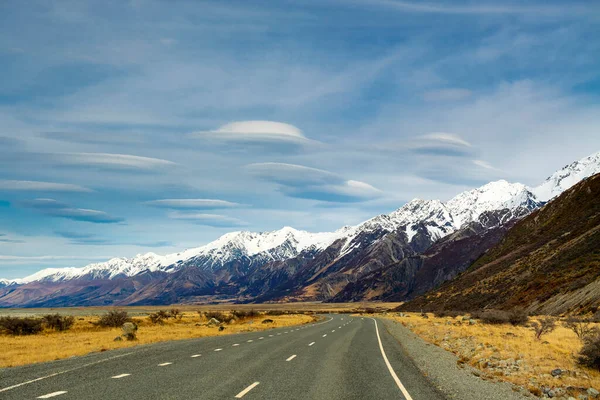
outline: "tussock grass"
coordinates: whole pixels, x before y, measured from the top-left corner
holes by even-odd
[[[555,330],[543,336],[539,340],[535,338],[535,332],[531,327],[506,324],[486,324],[479,321],[473,325],[459,317],[436,317],[430,313],[426,319],[417,313],[405,313],[404,316],[387,314],[387,317],[400,322],[426,341],[432,343],[456,354],[461,364],[467,364],[481,370],[483,378],[506,381],[527,388],[533,393],[543,386],[551,387],[600,388],[600,372],[577,365],[577,359],[583,343],[572,330],[565,327],[559,322]],[[521,360],[518,370],[509,370],[510,375],[505,375],[502,369],[486,366],[485,361],[491,359],[496,361],[509,360]],[[570,371],[558,378],[552,376],[551,371],[558,368]],[[539,319],[532,316],[531,321]]]
[[[114,338],[123,334],[121,328],[103,328],[96,325],[99,319],[96,315],[76,318],[74,325],[69,331],[61,332],[46,330],[39,334],[31,336],[16,336],[0,335],[0,367],[9,367],[55,360],[97,352],[158,342],[213,336],[220,336],[243,332],[261,331],[274,327],[282,327],[309,323],[315,320],[314,316],[294,314],[268,317],[274,320],[273,324],[261,324],[265,316],[261,315],[224,325],[226,329],[220,332],[218,327],[195,326],[206,322],[206,318],[200,318],[196,311],[183,312],[181,319],[172,318],[164,321],[162,325],[153,324],[146,316],[133,317],[133,322],[138,325],[137,340],[132,342],[126,341],[115,342]]]

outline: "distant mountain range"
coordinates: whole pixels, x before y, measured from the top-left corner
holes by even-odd
[[[456,276],[498,241],[515,221],[527,215],[584,178],[600,172],[600,152],[564,167],[535,188],[500,180],[460,194],[447,202],[415,199],[390,214],[377,216],[356,226],[346,226],[334,232],[311,233],[287,227],[271,232],[231,232],[204,246],[165,256],[149,253],[131,258],[117,258],[79,268],[49,268],[22,279],[0,280],[0,306],[37,306],[159,304],[202,301],[226,298],[241,301],[315,300],[336,301],[371,299],[407,299],[418,295]],[[432,262],[437,257],[444,260],[456,252],[460,253],[460,262],[450,265]]]

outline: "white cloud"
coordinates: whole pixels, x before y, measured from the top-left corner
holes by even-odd
[[[232,227],[247,226],[246,222],[239,219],[227,216],[215,214],[195,213],[187,213],[178,211],[168,212],[169,219],[184,220],[198,224],[214,227]]]
[[[473,160],[473,164],[483,168],[493,170],[497,170],[492,165],[485,161],[481,160]]]
[[[198,132],[192,134],[193,137],[202,138],[208,138],[226,141],[256,141],[260,142],[265,141],[279,141],[301,143],[306,143],[311,142],[300,129],[292,125],[286,123],[270,121],[240,121],[226,124],[212,131]]]
[[[261,179],[281,185],[281,192],[290,197],[309,199],[332,202],[358,202],[379,197],[383,192],[364,182],[353,180],[347,180],[337,174],[324,170],[299,165],[280,163],[261,163],[249,165],[245,168]]]
[[[463,139],[459,136],[454,134],[441,132],[431,133],[420,136],[420,138],[433,141],[436,141],[448,144],[469,147],[473,147],[470,143]]]
[[[145,204],[157,207],[179,209],[213,209],[234,208],[242,206],[242,204],[216,199],[163,199],[159,200],[147,201]]]
[[[6,180],[0,180],[0,190],[13,191],[37,191],[41,192],[45,191],[54,192],[92,192],[92,190],[82,186],[70,184],[48,182],[32,181]]]
[[[76,165],[100,167],[113,168],[118,168],[144,170],[152,170],[177,165],[173,162],[161,159],[131,155],[102,153],[61,153],[52,156],[60,163],[70,165]]]

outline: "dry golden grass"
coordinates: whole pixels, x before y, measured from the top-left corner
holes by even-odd
[[[120,328],[99,328],[92,323],[98,320],[97,316],[78,317],[75,324],[71,330],[64,332],[45,331],[41,334],[29,336],[16,336],[0,335],[0,367],[8,367],[55,360],[97,352],[159,342],[195,338],[226,335],[243,332],[261,331],[274,327],[282,327],[310,323],[316,319],[311,315],[294,314],[277,316],[268,316],[264,315],[239,321],[232,324],[225,324],[225,331],[219,331],[217,327],[196,326],[196,324],[205,323],[207,319],[203,319],[195,312],[184,312],[181,320],[168,319],[163,325],[152,325],[146,317],[135,317],[134,321],[139,327],[137,334],[139,340],[133,341],[114,341],[115,338],[123,333]],[[262,321],[267,318],[273,320],[274,324],[263,324]]]
[[[411,313],[400,316],[395,314],[386,316],[402,323],[425,340],[453,352],[459,356],[459,363],[463,362],[481,370],[484,378],[507,381],[529,389],[533,392],[537,392],[541,386],[556,387],[575,387],[600,389],[600,372],[578,366],[576,362],[576,357],[582,346],[581,340],[570,330],[559,324],[556,330],[544,336],[539,340],[535,339],[533,329],[526,327],[517,327],[510,325],[494,325],[484,324],[477,321],[476,325],[471,325],[460,317],[454,318],[448,317],[438,318],[428,313],[428,319],[421,318],[420,314]],[[550,375],[551,371],[558,368],[571,371],[558,379]],[[510,361],[508,368],[499,368],[493,365],[503,361]],[[510,368],[513,361],[521,360],[517,368]],[[486,360],[492,360],[492,365],[486,365]]]

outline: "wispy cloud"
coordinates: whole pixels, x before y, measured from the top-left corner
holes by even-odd
[[[423,154],[449,156],[461,156],[459,157],[471,156],[473,149],[471,144],[456,134],[441,132],[436,132],[419,136],[414,140],[410,146],[413,152]]]
[[[78,221],[105,224],[124,222],[124,218],[114,217],[105,212],[96,210],[88,209],[75,208],[67,204],[52,199],[44,198],[20,202],[23,206],[34,209],[46,215]]]
[[[25,191],[48,192],[92,192],[92,190],[82,186],[71,184],[47,182],[33,181],[5,180],[0,180],[0,190],[9,191]]]
[[[217,140],[249,142],[256,141],[277,141],[294,142],[300,144],[308,142],[309,140],[300,129],[292,125],[286,123],[270,121],[240,121],[226,124],[212,131],[198,132],[191,134],[192,137]]]
[[[67,165],[84,166],[111,169],[122,169],[143,170],[147,171],[159,169],[176,165],[176,163],[162,159],[122,154],[94,153],[64,153],[52,155],[56,162]]]
[[[288,196],[292,197],[333,202],[360,202],[381,196],[382,192],[367,183],[355,180],[347,180],[337,174],[324,170],[298,165],[272,162],[270,163],[257,163],[246,166],[247,170],[258,178],[281,185],[280,191]]]
[[[239,227],[248,226],[247,222],[243,221],[239,219],[223,215],[199,213],[193,213],[176,211],[168,212],[168,217],[177,220],[183,220],[197,224],[214,227]]]
[[[171,247],[175,244],[169,241],[146,241],[132,242],[126,241],[122,242],[109,239],[102,238],[95,234],[89,233],[66,231],[56,231],[54,232],[57,236],[69,239],[69,244],[91,246],[132,246],[148,248]]]
[[[570,4],[566,6],[540,5],[541,4],[530,5],[505,4],[483,3],[466,3],[454,2],[450,5],[442,3],[429,2],[411,2],[396,0],[359,0],[353,2],[373,6],[381,6],[405,12],[422,13],[476,15],[488,15],[517,14],[530,15],[555,16],[567,14],[574,14],[581,15],[586,12],[586,6],[583,4]]]
[[[18,239],[13,239],[7,236],[6,234],[0,233],[0,244],[5,243],[17,244],[18,243],[25,243],[25,241]]]
[[[145,204],[159,208],[199,210],[222,209],[242,207],[244,204],[215,199],[163,199],[159,200],[147,201]]]

